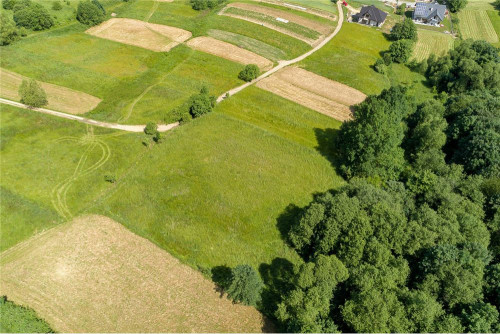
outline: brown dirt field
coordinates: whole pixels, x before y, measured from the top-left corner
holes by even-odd
[[[106,217],[93,215],[76,218],[72,221],[44,232],[2,253],[0,263],[0,294],[19,304],[31,307],[57,331],[64,332],[261,332],[267,325],[262,315],[255,308],[234,304],[217,292],[213,283],[191,268],[181,263],[172,256],[149,241],[134,234],[118,223]]]
[[[366,95],[357,90],[343,84],[328,79],[313,73],[297,67],[287,67],[273,75],[258,82],[257,86],[285,98],[329,116],[344,122],[352,118],[350,107],[363,101],[366,97]]]
[[[281,10],[268,7],[262,6],[246,3],[232,3],[227,5],[227,7],[233,7],[255,12],[263,14],[277,18],[278,17],[282,18],[316,31],[323,35],[327,35],[333,31],[334,27],[320,23],[310,19]]]
[[[46,92],[48,101],[48,108],[72,114],[82,114],[93,110],[102,100],[91,95],[64,87],[43,82],[39,82],[41,86]],[[20,101],[20,97],[18,91],[23,79],[30,79],[19,74],[0,68],[0,97],[15,101]]]
[[[162,25],[150,23],[138,20],[123,18],[111,18],[111,19],[87,30],[86,33],[99,37],[130,45],[136,46],[158,52],[164,52],[168,51],[180,43],[184,42],[192,36],[191,32],[178,28]]]
[[[246,65],[249,64],[255,64],[262,70],[266,70],[272,68],[273,62],[263,57],[252,52],[236,46],[232,44],[209,37],[197,37],[190,40],[186,43],[191,48],[211,54],[236,62]]]

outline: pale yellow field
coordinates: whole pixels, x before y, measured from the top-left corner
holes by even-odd
[[[335,81],[330,80],[326,78],[297,67],[288,67],[258,82],[257,87],[264,89],[280,96],[341,121],[352,119],[351,106],[364,101],[366,95],[355,89]]]
[[[266,329],[272,329],[261,314],[252,307],[236,305],[216,291],[214,284],[192,268],[182,264],[172,256],[149,241],[134,234],[121,225],[106,217],[100,216],[84,216],[42,233],[3,252],[0,259],[0,293],[16,303],[31,307],[57,331],[64,332],[260,332]]]
[[[162,25],[150,23],[138,20],[123,18],[113,18],[87,30],[86,33],[99,37],[130,45],[136,46],[158,52],[165,52],[188,39],[192,36],[191,32],[178,28]]]
[[[271,61],[261,56],[232,44],[209,37],[197,37],[190,40],[186,43],[191,48],[218,56],[232,61],[240,63],[245,65],[250,64],[255,64],[262,70],[270,69],[273,64]]]
[[[81,114],[93,110],[101,101],[101,99],[85,93],[77,91],[64,87],[42,82],[40,82],[41,87],[46,91],[48,103],[47,108],[72,114]],[[18,91],[23,79],[29,79],[19,74],[0,68],[0,97],[15,101],[20,101],[20,97]]]

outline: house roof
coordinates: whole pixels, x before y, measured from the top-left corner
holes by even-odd
[[[420,18],[429,19],[435,17],[433,16],[437,16],[441,19],[439,20],[444,20],[445,17],[446,7],[447,6],[436,3],[429,3],[417,2],[416,5],[414,13],[414,18]]]
[[[370,16],[370,19],[380,23],[381,22],[382,22],[386,19],[387,15],[387,13],[377,8],[373,5],[369,6],[363,6],[360,11],[359,16],[361,17],[367,14]]]

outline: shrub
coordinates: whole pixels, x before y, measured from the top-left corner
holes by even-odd
[[[62,6],[60,2],[58,1],[54,1],[52,4],[52,9],[58,11],[62,9]]]
[[[189,112],[192,117],[195,118],[202,116],[204,114],[211,112],[215,106],[216,100],[214,96],[210,96],[208,92],[208,88],[204,86],[201,90],[199,94],[192,96],[189,102]]]
[[[218,5],[222,4],[226,2],[226,0],[191,0],[190,2],[193,9],[198,10],[202,10],[215,8]]]
[[[391,56],[390,52],[385,52],[383,55],[383,59],[386,66],[388,66],[392,64],[392,54]]]
[[[0,45],[8,45],[16,41],[20,38],[21,33],[17,28],[14,23],[4,11],[0,16]]]
[[[86,0],[88,1],[83,1],[78,4],[76,17],[79,22],[86,25],[92,26],[97,25],[104,21],[105,17],[105,13],[93,2]]]
[[[149,122],[144,129],[144,133],[148,135],[154,135],[157,131],[158,127],[157,124],[153,122]]]
[[[391,55],[391,57],[394,62],[401,63],[406,63],[410,57],[412,53],[413,49],[413,42],[409,40],[400,40],[393,42],[390,46],[389,51]]]
[[[153,136],[153,140],[158,144],[162,143],[164,139],[164,137],[162,133],[158,131],[157,130]]]
[[[231,282],[227,290],[228,297],[232,299],[236,302],[242,303],[246,305],[256,306],[260,300],[263,287],[262,281],[258,273],[249,265],[237,265],[232,271]]]
[[[20,10],[25,9],[31,6],[32,3],[31,0],[16,0],[13,5],[12,10],[15,12]]]
[[[37,31],[42,30],[48,29],[54,25],[54,20],[50,15],[46,8],[41,5],[36,3],[33,3],[28,6],[23,8],[18,4],[15,5],[14,10],[14,14],[13,18],[17,25],[20,26]]]
[[[106,174],[104,177],[105,181],[111,183],[115,183],[116,181],[116,177],[114,175],[110,174]]]
[[[21,98],[21,102],[31,107],[35,107],[36,108],[44,106],[48,103],[46,94],[45,92],[36,81],[32,79],[28,83],[28,81],[24,79],[19,89],[19,94]]]
[[[406,10],[406,4],[404,3],[402,4],[396,8],[396,14],[400,15],[404,15]]]
[[[260,72],[258,66],[253,64],[248,64],[250,65],[246,65],[244,69],[239,73],[238,78],[244,81],[249,82],[253,80],[259,76]]]
[[[418,37],[417,34],[417,29],[416,25],[412,20],[411,18],[405,18],[403,22],[397,23],[394,26],[391,31],[391,39],[396,40],[400,40],[404,39],[416,41]]]
[[[379,58],[375,63],[374,65],[374,69],[379,73],[384,74],[386,73],[387,67],[385,64],[383,59]]]
[[[12,10],[17,1],[18,0],[3,0],[2,3],[3,8],[7,10]]]

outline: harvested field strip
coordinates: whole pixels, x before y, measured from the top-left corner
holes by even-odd
[[[134,234],[121,225],[106,217],[98,216],[85,216],[54,228],[32,238],[2,253],[0,294],[8,294],[9,299],[19,304],[31,307],[57,331],[66,332],[261,332],[266,324],[262,315],[253,308],[235,304],[219,295],[213,283],[203,277],[200,273],[181,263],[172,256],[149,241]]]
[[[244,20],[261,25],[298,39],[312,45],[319,39],[321,35],[315,31],[293,23],[294,22],[285,23],[277,21],[275,18],[262,14],[244,10],[237,8],[227,8],[220,13],[220,14]]]
[[[351,114],[350,107],[363,101],[366,97],[366,95],[355,89],[312,73],[300,68],[294,67],[289,67],[257,83],[257,87],[267,90],[278,95],[341,121],[351,119]]]
[[[418,30],[418,40],[414,49],[413,54],[413,59],[420,61],[428,58],[431,54],[435,54],[437,56],[441,56],[454,47],[454,41],[453,37],[447,34],[425,30]]]
[[[239,47],[255,53],[260,55],[270,60],[275,61],[281,60],[286,58],[286,53],[280,49],[272,46],[268,44],[252,38],[242,35],[230,32],[214,29],[208,30],[208,36],[236,45]]]
[[[82,114],[92,110],[101,102],[101,99],[82,92],[76,91],[68,88],[47,83],[40,82],[40,84],[47,94],[48,102],[48,108],[72,114]],[[0,68],[0,97],[16,101],[20,101],[19,88],[23,80],[28,78],[16,73]]]
[[[188,31],[178,28],[162,25],[150,23],[138,20],[122,18],[113,18],[95,27],[90,28],[86,32],[92,35],[130,45],[132,45],[158,52],[165,52],[190,38],[192,34]]]
[[[315,31],[321,34],[326,35],[330,33],[334,29],[333,24],[326,24],[318,22],[312,19],[309,19],[299,15],[294,14],[289,11],[285,10],[276,9],[269,6],[263,6],[246,3],[232,3],[227,6],[229,8],[238,8],[246,11],[250,11],[268,16],[273,17],[273,19],[280,18],[287,20],[292,23],[302,26]]]
[[[250,51],[243,49],[232,44],[214,39],[210,37],[197,37],[186,42],[188,46],[194,49],[211,54],[236,62],[243,64],[255,64],[262,70],[270,69],[272,67],[273,63],[269,60]]]
[[[499,37],[498,37],[487,13],[485,10],[463,10],[458,14],[459,20],[459,27],[461,32],[464,39],[470,38],[480,40],[485,40],[491,43],[496,43],[499,41]]]
[[[320,8],[311,8],[310,6],[318,5],[318,3],[311,2],[310,0],[306,0],[303,4],[296,4],[297,0],[293,1],[273,0],[253,0],[262,3],[266,3],[279,6],[285,7],[291,9],[297,10],[314,15],[332,20],[336,19],[336,14],[332,14],[336,12],[336,6],[333,6],[331,2],[328,0],[324,3],[320,3],[319,5],[325,7],[323,8],[329,10],[324,10]]]

